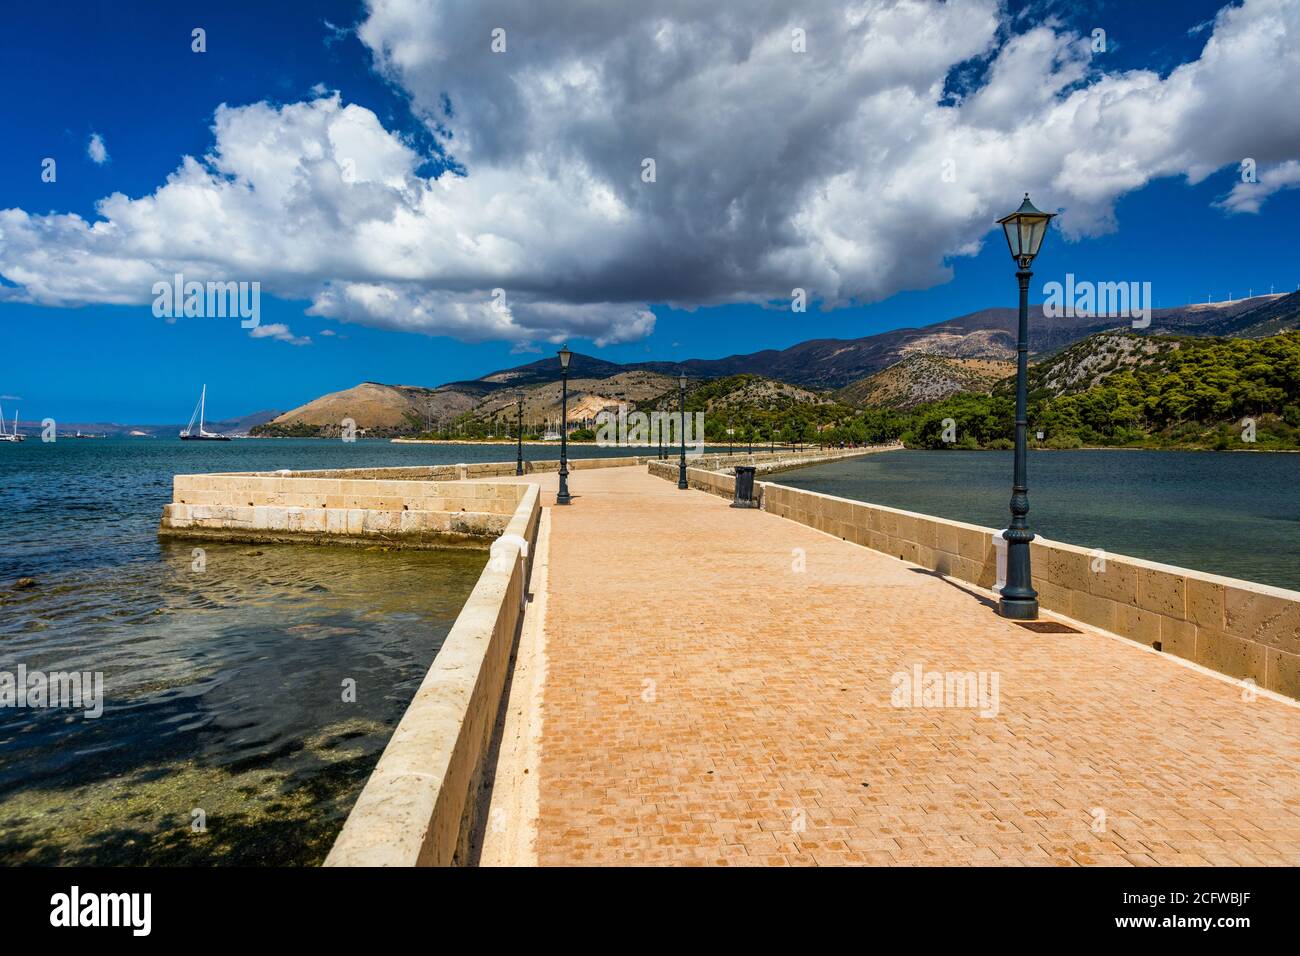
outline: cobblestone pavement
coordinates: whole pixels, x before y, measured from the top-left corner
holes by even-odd
[[[540,864],[718,864],[723,865],[970,864],[1300,864],[1300,708],[1260,696],[1131,643],[1100,634],[1035,634],[997,617],[987,596],[890,557],[762,512],[730,509],[724,499],[676,487],[637,468],[579,471],[572,477],[573,505],[552,511],[536,855]],[[925,672],[984,674],[985,706],[920,706],[925,698],[890,699],[918,666]],[[554,502],[554,476],[540,482]]]

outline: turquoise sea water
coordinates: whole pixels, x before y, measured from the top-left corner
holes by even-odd
[[[1030,527],[1043,536],[1089,548],[1300,590],[1300,454],[1092,450],[1028,453]],[[1008,525],[1012,462],[1011,452],[914,451],[908,449],[784,473],[774,480],[791,486],[997,528]]]
[[[0,670],[103,672],[105,712],[95,720],[70,710],[0,707],[0,863],[316,863],[322,858],[481,571],[486,555],[476,552],[408,552],[321,547],[208,544],[202,570],[196,570],[192,543],[160,543],[155,531],[175,473],[425,464],[514,459],[514,447],[402,445],[371,441],[251,440],[201,444],[159,439],[62,440],[48,445],[32,439],[0,448]],[[532,447],[528,457],[556,457],[559,448]],[[355,702],[344,701],[344,681],[356,681]],[[19,577],[33,577],[35,587],[14,589]],[[574,449],[575,456],[620,450]]]

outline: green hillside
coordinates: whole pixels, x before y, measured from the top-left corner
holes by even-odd
[[[1102,335],[1075,346],[1034,370],[1031,379],[1029,418],[1031,433],[1044,432],[1044,447],[1063,448],[1090,446],[1243,449],[1300,449],[1300,332],[1289,332],[1262,339],[1168,339],[1133,361],[1134,352],[1116,343],[1128,336]],[[943,438],[943,419],[956,421],[957,447],[1001,447],[1013,437],[1014,402],[1010,383],[1002,383],[991,396],[964,395],[916,409],[904,433],[904,441],[920,447],[951,447]],[[1091,365],[1097,355],[1120,356],[1108,370],[1102,361],[1099,376],[1079,377],[1060,373],[1062,369]],[[1243,440],[1248,431],[1247,418],[1254,424],[1254,442]]]

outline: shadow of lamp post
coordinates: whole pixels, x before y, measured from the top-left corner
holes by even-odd
[[[562,371],[562,409],[561,450],[559,476],[559,486],[556,501],[557,505],[569,505],[571,500],[567,482],[569,472],[567,466],[567,380],[569,366],[572,354],[565,344],[558,353]]]
[[[1003,226],[1012,256],[1019,268],[1016,274],[1019,285],[1019,317],[1017,347],[1016,406],[1013,490],[1010,506],[1011,523],[1003,535],[1007,542],[1006,584],[1001,590],[999,613],[1004,617],[1017,620],[1035,620],[1038,615],[1037,593],[1031,585],[1030,542],[1036,537],[1028,528],[1027,468],[1026,464],[1028,317],[1030,266],[1038,253],[1052,215],[1034,208],[1027,193],[1022,206],[1014,213],[997,221]]]

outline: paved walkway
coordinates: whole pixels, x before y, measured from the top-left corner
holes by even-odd
[[[986,596],[884,555],[762,512],[729,509],[725,501],[627,468],[576,472],[572,507],[551,509],[551,523],[535,850],[537,863],[547,864],[1300,864],[1300,709],[1262,696],[1248,703],[1238,686],[1131,643],[1098,633],[1036,634],[996,617]],[[931,671],[997,674],[996,717],[963,707],[893,707],[894,674]],[[554,477],[541,483],[553,503]]]

